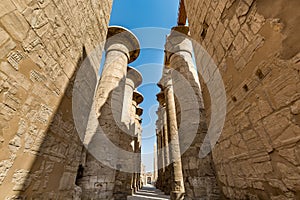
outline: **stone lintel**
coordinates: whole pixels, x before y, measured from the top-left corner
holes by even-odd
[[[108,51],[116,50],[117,51],[121,51],[127,55],[128,59],[128,63],[130,63],[137,59],[139,55],[140,51],[140,45],[138,40],[136,36],[129,30],[123,27],[119,26],[111,26],[108,28],[107,39],[105,46],[105,50]],[[128,49],[124,49],[125,46]]]
[[[140,72],[134,68],[129,66],[127,68],[127,72],[126,79],[130,79],[128,80],[131,81],[133,84],[133,88],[137,88],[140,84],[141,86],[142,80],[142,76]]]
[[[189,27],[184,25],[177,25],[179,26],[172,27],[170,36],[172,36],[172,34],[176,34],[180,33],[188,36],[189,32]]]

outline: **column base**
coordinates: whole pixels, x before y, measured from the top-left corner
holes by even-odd
[[[171,191],[170,196],[170,200],[184,200],[184,192],[178,191]]]
[[[120,193],[122,194],[118,193],[120,194],[115,194],[113,195],[114,199],[119,200],[127,200],[127,196],[129,195],[122,193],[124,194]]]
[[[133,193],[136,193],[138,189],[136,188],[138,187],[134,187],[133,189]]]
[[[134,189],[130,189],[129,191],[128,189],[128,195],[133,195],[134,193]]]

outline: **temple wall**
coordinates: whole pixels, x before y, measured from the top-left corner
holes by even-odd
[[[82,0],[48,0],[44,1],[30,0],[26,1],[16,0],[2,0],[0,8],[0,125],[0,199],[13,199],[19,196],[35,197],[47,199],[72,199],[75,194],[75,182],[78,166],[80,162],[82,147],[75,129],[72,114],[72,77],[74,78],[76,70],[87,56],[97,48],[96,57],[90,57],[92,64],[100,63],[102,47],[100,42],[105,41],[112,4],[111,0],[92,1]]]
[[[299,155],[300,149],[300,97],[299,30],[299,12],[300,2],[296,0],[287,2],[282,0],[275,1],[265,0],[225,0],[219,1],[213,0],[207,1],[184,1],[190,28],[190,32],[193,39],[203,46],[213,59],[222,77],[225,87],[227,99],[227,114],[224,128],[221,136],[213,150],[213,158],[221,188],[225,196],[232,199],[300,199],[300,159]],[[212,76],[214,72],[209,71],[209,65],[204,67],[196,48],[196,52],[198,71],[205,70],[208,77],[201,77],[205,107],[209,118],[211,114],[210,100],[207,85],[213,82]]]

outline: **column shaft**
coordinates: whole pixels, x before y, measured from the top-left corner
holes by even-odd
[[[166,106],[164,106],[163,109],[163,130],[164,140],[165,154],[164,153],[165,157],[165,167],[169,165],[170,164],[169,149],[169,145],[168,130],[167,117]]]
[[[171,200],[176,200],[183,199],[184,197],[184,188],[182,170],[180,150],[178,132],[176,114],[175,106],[175,102],[173,88],[171,81],[173,80],[169,80],[169,82],[165,89],[165,93],[167,105],[167,113],[169,125],[169,129],[168,130],[170,134],[171,144],[169,145],[170,149],[170,156],[173,167],[173,178],[171,196]]]

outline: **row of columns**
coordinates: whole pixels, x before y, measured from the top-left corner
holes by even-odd
[[[133,191],[134,193],[138,191],[138,190],[142,188],[141,171],[141,155],[142,133],[142,120],[141,116],[143,113],[143,109],[138,106],[143,100],[143,95],[136,91],[134,94],[134,98],[133,105],[135,109],[136,107],[135,123],[135,134],[134,147],[134,151],[138,156],[138,161],[135,166],[135,172],[133,175]]]
[[[158,173],[157,187],[163,191],[167,194],[170,194],[170,198],[178,200],[180,199],[184,199],[184,195],[185,191],[184,187],[182,169],[181,157],[179,141],[178,128],[177,123],[176,108],[173,85],[171,76],[169,70],[164,69],[163,77],[158,85],[159,85],[163,91],[157,94],[157,99],[159,103],[157,127],[157,131]]]
[[[131,67],[127,67],[127,72],[124,93],[123,105],[122,110],[121,120],[122,124],[122,132],[119,141],[120,148],[122,148],[130,152],[138,154],[141,149],[141,120],[142,108],[139,107],[139,105],[143,100],[143,96],[139,92],[135,90],[142,82],[142,75],[135,69]],[[123,158],[123,153],[118,158],[121,164],[117,168],[115,177],[114,198],[117,199],[127,199],[127,195],[131,195],[139,189],[139,173],[138,175],[139,169],[136,167],[139,166],[141,162],[141,158],[129,160],[127,158]],[[128,167],[132,169],[132,173],[126,172],[128,171]],[[122,170],[123,167],[126,167],[126,170]],[[125,164],[126,166],[121,166]]]
[[[122,27],[117,26],[113,26],[108,28],[107,40],[105,44],[106,55],[103,69],[96,93],[96,106],[99,124],[101,129],[105,135],[116,148],[124,150],[130,153],[139,153],[141,150],[141,119],[142,109],[138,106],[143,100],[143,96],[135,90],[142,83],[142,77],[140,73],[132,67],[128,67],[128,64],[132,62],[138,57],[140,48],[138,39],[128,30]],[[82,199],[127,199],[127,196],[140,189],[140,168],[135,166],[140,166],[141,158],[135,159],[131,161],[123,157],[119,151],[113,148],[104,150],[104,153],[112,156],[104,156],[108,159],[100,162],[92,155],[87,152],[86,160],[83,171],[83,179],[78,181],[82,189]]]
[[[170,138],[168,130],[167,114],[166,109],[166,105],[164,92],[161,92],[156,95],[159,103],[158,112],[157,110],[158,119],[156,123],[157,149],[157,155],[158,171],[158,177],[156,183],[156,187],[163,191],[166,195],[170,195],[171,187],[171,172],[172,170],[170,164],[170,158],[169,153],[170,155],[169,144],[169,138]]]
[[[170,192],[170,196],[171,200],[188,199],[197,199],[204,198],[215,199],[220,198],[213,166],[211,155],[204,158],[199,158],[199,153],[200,147],[207,132],[207,127],[203,102],[201,89],[195,66],[193,60],[193,48],[192,43],[188,36],[190,29],[186,26],[178,26],[173,28],[167,39],[165,47],[165,65],[162,78],[159,83],[161,91],[157,96],[159,104],[157,127],[157,147],[158,173],[157,186],[167,194]]]

